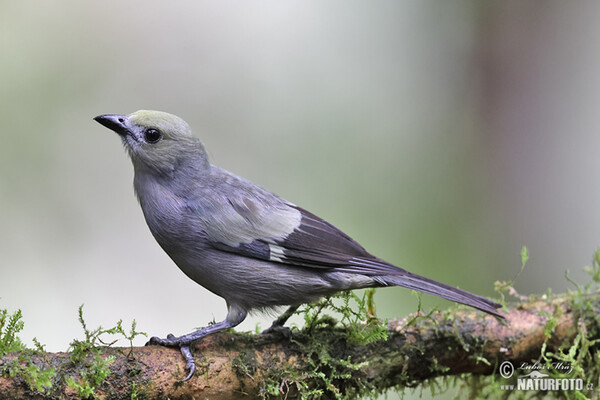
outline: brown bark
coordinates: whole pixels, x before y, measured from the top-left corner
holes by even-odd
[[[550,300],[532,300],[510,308],[503,322],[477,311],[462,309],[452,313],[435,313],[425,318],[410,317],[389,322],[389,338],[363,346],[347,345],[341,328],[319,328],[308,334],[298,333],[292,341],[281,336],[226,333],[216,334],[196,344],[194,349],[198,367],[196,374],[190,381],[182,383],[184,362],[178,350],[154,346],[134,348],[132,357],[127,356],[129,348],[105,348],[103,356],[115,355],[116,359],[110,366],[111,375],[94,390],[96,398],[129,399],[134,388],[141,399],[221,399],[256,398],[268,390],[279,391],[282,397],[293,398],[299,390],[322,389],[326,397],[328,391],[338,390],[344,393],[359,393],[370,388],[381,390],[399,385],[413,386],[424,380],[444,375],[469,374],[491,374],[503,360],[511,360],[515,365],[537,359],[545,340],[550,350],[572,343],[584,320],[582,307],[575,307],[570,295],[562,295]],[[0,399],[51,398],[77,398],[76,393],[64,383],[67,376],[78,377],[78,365],[72,365],[67,353],[55,353],[42,356],[58,371],[51,393],[46,395],[30,390],[21,377],[0,376]],[[548,319],[547,315],[555,315],[556,326],[547,342],[544,332]],[[600,301],[597,296],[588,298],[592,314],[598,315]],[[360,367],[345,370],[333,360],[349,360]],[[348,375],[325,383],[314,371],[323,372],[324,376]],[[315,355],[325,350],[332,361],[320,359]],[[3,360],[5,366],[10,360],[10,355]],[[43,363],[40,355],[34,363]],[[317,344],[318,350],[309,350]]]

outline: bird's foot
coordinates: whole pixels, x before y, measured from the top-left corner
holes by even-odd
[[[299,306],[291,306],[275,320],[273,321],[272,325],[260,334],[279,334],[287,339],[291,339],[293,335],[291,330],[284,325],[291,316],[295,313]]]
[[[193,356],[191,352],[191,341],[181,340],[183,339],[170,334],[164,339],[156,337],[151,337],[149,341],[146,344],[146,346],[151,345],[158,345],[170,347],[179,347],[181,353],[185,359],[186,363],[185,370],[188,371],[188,375],[182,380],[179,382],[184,382],[190,379],[193,375],[196,369],[195,365],[195,361]]]
[[[287,339],[292,339],[293,335],[291,329],[282,325],[274,324],[268,328],[262,331],[261,335],[275,334],[280,335]]]

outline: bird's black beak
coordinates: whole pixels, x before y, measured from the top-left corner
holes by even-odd
[[[98,122],[104,126],[112,130],[121,136],[125,136],[131,133],[129,126],[129,121],[127,117],[122,115],[105,114],[103,115],[99,115],[93,119]]]

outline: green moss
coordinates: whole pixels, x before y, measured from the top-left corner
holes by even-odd
[[[65,377],[65,381],[67,385],[77,391],[78,395],[82,398],[86,399],[91,398],[96,398],[96,391],[104,382],[111,372],[110,367],[115,361],[115,356],[107,356],[103,355],[103,349],[114,344],[117,340],[108,343],[104,337],[107,335],[115,335],[129,341],[130,347],[128,357],[133,357],[133,347],[132,342],[134,338],[140,335],[147,336],[145,332],[137,332],[135,320],[133,321],[129,332],[125,331],[122,325],[122,320],[119,320],[115,326],[107,329],[100,327],[93,329],[88,328],[83,317],[83,305],[78,308],[78,319],[83,329],[85,338],[82,340],[72,340],[69,350],[71,363],[78,371],[77,375]]]
[[[9,315],[6,309],[0,310],[0,357],[10,352],[16,352],[24,350],[25,347],[17,335],[24,327],[24,323],[22,320],[22,315],[21,310],[18,310],[14,313]]]
[[[244,378],[249,377],[252,379],[257,370],[257,366],[256,353],[253,351],[242,351],[235,357],[232,364],[232,368],[234,372],[239,379],[240,385],[240,392],[245,393]]]
[[[58,363],[58,370],[51,365],[43,346],[34,338],[34,349],[27,349],[17,334],[24,328],[20,309],[10,315],[6,310],[0,310],[0,374],[6,374],[22,382],[34,394],[42,394],[47,398],[61,398],[57,393],[61,393],[65,385],[73,388],[80,399],[96,398],[96,391],[105,381],[111,372],[110,367],[115,361],[115,356],[111,355],[107,356],[103,354],[103,350],[117,341],[108,342],[104,339],[110,335],[124,338],[129,341],[130,347],[128,357],[133,357],[132,340],[137,336],[146,334],[138,331],[134,320],[128,333],[124,329],[121,321],[111,328],[105,329],[99,327],[90,331],[83,318],[83,308],[79,307],[79,320],[85,335],[84,340],[73,340],[70,345],[69,363]],[[139,399],[144,397],[133,383],[131,394],[132,398]],[[130,374],[135,374],[135,369],[131,369]]]
[[[279,398],[293,395],[303,399],[321,399],[325,398],[342,399],[356,398],[358,395],[376,397],[376,390],[362,374],[362,370],[368,363],[353,360],[342,351],[347,346],[366,346],[370,343],[387,338],[387,323],[377,319],[375,312],[374,290],[365,290],[360,297],[354,292],[345,292],[302,307],[296,312],[304,317],[305,326],[301,329],[294,328],[292,341],[297,347],[299,352],[308,362],[285,371],[272,368],[268,370],[260,386],[260,396],[264,399]]]
[[[53,380],[56,374],[55,370],[44,358],[42,363],[35,364],[31,359],[32,356],[44,352],[43,346],[34,337],[35,349],[28,349],[17,335],[24,327],[21,310],[18,310],[10,315],[7,310],[3,309],[0,312],[0,359],[9,353],[13,353],[16,356],[7,362],[3,361],[0,362],[0,373],[7,374],[12,377],[21,377],[31,391],[41,393],[45,393],[50,391],[53,385]]]
[[[499,378],[496,374],[487,377],[470,375],[463,376],[459,382],[459,392],[456,398],[463,398],[494,399],[501,398],[522,399],[542,398],[589,399],[596,399],[600,375],[600,320],[595,310],[593,302],[600,288],[600,249],[595,252],[592,265],[584,268],[592,279],[583,286],[570,279],[567,272],[566,279],[575,286],[575,290],[568,291],[565,305],[557,308],[552,315],[542,313],[547,319],[544,329],[545,341],[540,351],[538,358],[533,360],[543,366],[543,371],[547,378],[558,379],[582,379],[584,383],[583,390],[556,390],[547,392],[530,390],[507,390],[501,385],[513,385],[517,387],[518,374],[514,374],[510,379]],[[551,350],[550,342],[559,320],[565,309],[573,310],[578,324],[578,330],[572,343],[562,344]],[[551,301],[553,296],[549,293],[538,298]]]
[[[365,345],[374,341],[387,339],[387,322],[378,320],[375,311],[374,293],[376,289],[368,289],[363,291],[362,296],[358,296],[355,292],[342,292],[315,303],[304,305],[295,312],[303,316],[305,324],[302,332],[309,333],[319,327],[332,327],[338,324],[344,328],[344,335],[347,342],[352,345]],[[339,321],[333,316],[324,313],[325,310],[335,313]]]

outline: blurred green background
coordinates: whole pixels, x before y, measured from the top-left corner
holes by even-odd
[[[0,4],[0,308],[23,309],[26,324],[23,339],[36,337],[52,351],[65,350],[72,339],[82,335],[76,316],[81,303],[89,326],[109,326],[119,319],[138,321],[138,328],[153,335],[182,334],[225,315],[225,302],[188,280],[159,248],[148,231],[132,191],[132,167],[116,136],[91,119],[101,113],[129,113],[142,108],[168,111],[185,118],[206,145],[214,163],[254,181],[337,225],[375,254],[412,271],[491,297],[495,280],[511,280],[520,269],[520,246],[528,246],[532,257],[514,287],[524,294],[566,290],[565,269],[575,280],[586,281],[582,271],[600,242],[600,157],[600,50],[598,46],[600,3],[547,1],[257,1],[105,1],[101,2],[4,0]],[[416,310],[417,298],[405,289],[391,288],[377,291],[378,311],[382,317],[401,317]],[[239,329],[249,330],[269,324],[266,316],[249,318]],[[423,295],[424,307],[450,307],[449,303]]]

